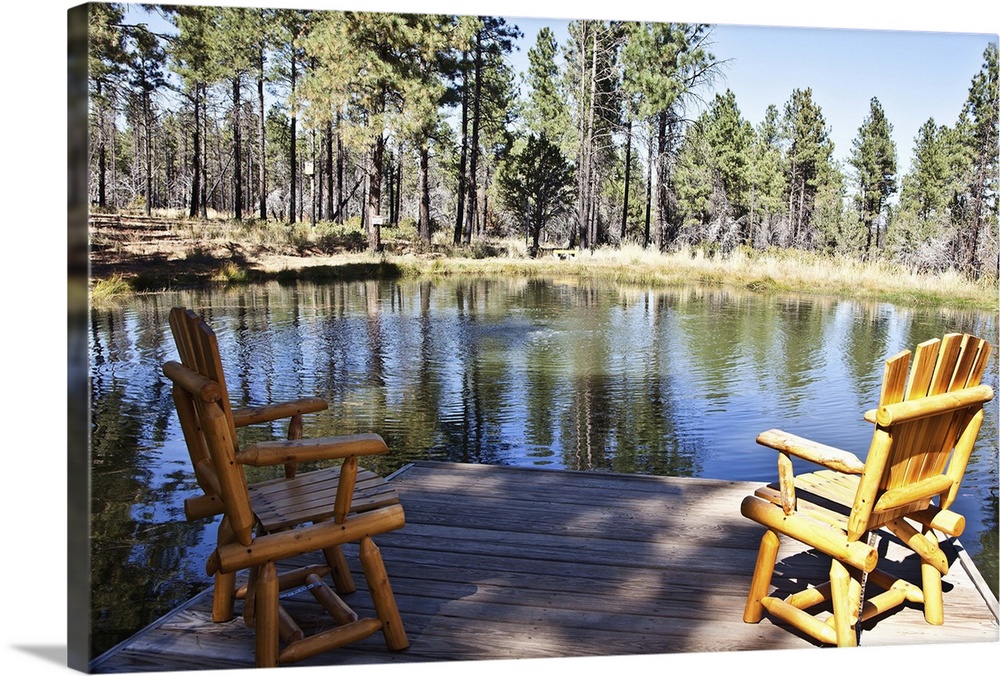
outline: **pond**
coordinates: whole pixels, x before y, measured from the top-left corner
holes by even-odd
[[[285,285],[271,284],[143,295],[114,310],[92,309],[89,337],[91,387],[93,654],[98,655],[210,584],[203,567],[214,541],[214,524],[185,522],[182,500],[198,493],[161,364],[177,357],[168,328],[168,309],[179,304],[196,310],[216,329],[233,405],[246,406],[306,396],[325,397],[331,408],[306,420],[305,436],[377,431],[393,451],[365,465],[385,475],[416,459],[758,481],[776,479],[776,454],[755,444],[756,434],[774,426],[865,456],[872,431],[861,415],[877,401],[884,359],[897,352],[951,331],[971,332],[997,344],[996,316],[979,312],[903,308],[887,304],[809,297],[754,295],[715,288],[651,289],[622,287],[608,282],[549,279],[476,279]],[[990,405],[956,508],[969,522],[961,539],[996,594],[998,501],[996,401]],[[997,358],[993,356],[983,382],[997,388]],[[243,432],[247,441],[283,431],[277,427]]]

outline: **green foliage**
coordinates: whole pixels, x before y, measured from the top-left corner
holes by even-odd
[[[548,222],[566,211],[572,203],[574,176],[573,168],[557,146],[543,136],[536,136],[532,134],[521,148],[511,153],[501,168],[498,181],[501,197],[508,208],[519,216],[525,232],[532,242],[532,251],[537,250],[541,233]]]
[[[901,205],[906,211],[913,213],[925,220],[931,219],[947,210],[951,177],[950,164],[954,150],[950,144],[953,136],[945,126],[937,126],[931,117],[922,125],[914,142],[913,159],[910,172],[903,180],[900,197]]]
[[[711,28],[706,24],[657,23],[629,23],[627,40],[623,52],[625,67],[624,87],[626,91],[639,97],[639,115],[648,117],[670,110],[693,92],[696,86],[710,76],[716,58],[707,48],[706,38]]]
[[[90,3],[88,7],[88,38],[89,42],[88,57],[88,69],[91,96],[106,99],[114,94],[114,88],[124,75],[129,58],[125,43],[125,34],[121,28],[124,12],[123,3]]]
[[[880,249],[883,243],[880,236],[884,228],[879,223],[889,199],[897,191],[896,172],[896,147],[891,137],[892,129],[877,98],[871,98],[870,111],[853,142],[852,154],[849,161],[856,171],[856,192],[855,199],[861,220],[867,233],[861,254],[868,256],[874,241],[875,249]]]
[[[791,97],[785,105],[781,132],[786,145],[786,181],[788,189],[789,217],[791,228],[789,243],[799,246],[808,246],[814,241],[815,233],[811,221],[817,194],[832,172],[833,144],[829,137],[830,133],[820,108],[813,100],[811,88],[793,90]]]
[[[769,234],[764,232],[764,225],[769,219],[786,212],[787,204],[785,197],[787,189],[787,180],[783,169],[785,162],[780,148],[779,115],[777,107],[772,105],[767,108],[764,119],[757,128],[751,151],[752,158],[750,172],[750,212],[748,220],[751,239],[760,247],[770,244]]]
[[[713,164],[713,149],[706,134],[709,113],[705,113],[698,122],[689,128],[679,151],[673,174],[673,184],[685,230],[689,233],[686,237],[687,243],[694,244],[702,240],[703,231],[713,217],[712,199],[716,186],[716,170]]]
[[[998,47],[995,41],[985,48],[981,70],[973,77],[968,97],[956,127],[968,160],[961,168],[959,190],[955,196],[952,214],[956,227],[955,254],[963,272],[977,276],[988,273],[994,276],[1000,273],[1000,254],[997,247],[998,191],[1000,184],[1000,78],[998,74]]]

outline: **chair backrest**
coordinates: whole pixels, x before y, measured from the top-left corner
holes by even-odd
[[[913,352],[905,350],[886,361],[878,409],[865,415],[876,427],[852,512],[849,531],[853,538],[905,515],[928,508],[933,497],[939,497],[938,508],[947,509],[955,499],[983,418],[982,404],[992,398],[992,389],[980,385],[991,351],[989,343],[974,336],[956,333],[921,343]]]
[[[245,475],[235,459],[238,449],[235,425],[225,383],[217,339],[211,328],[195,313],[184,308],[173,308],[170,313],[170,325],[182,362],[171,361],[164,364],[163,371],[172,382],[175,405],[198,483],[209,499],[220,500],[234,535],[242,544],[250,545],[255,521],[251,508]]]

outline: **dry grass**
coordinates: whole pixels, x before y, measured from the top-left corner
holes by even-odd
[[[736,287],[759,292],[789,292],[869,298],[909,305],[945,305],[996,310],[998,303],[998,288],[995,281],[973,282],[957,272],[927,275],[883,262],[864,262],[848,258],[830,258],[806,252],[777,250],[764,252],[737,250],[726,256],[710,256],[700,249],[685,249],[667,255],[632,245],[579,252],[572,260],[558,260],[554,256],[532,259],[511,255],[482,260],[458,256],[439,258],[424,267],[424,274],[531,275],[570,275],[607,278],[623,284],[649,286],[672,286],[696,283],[707,285]]]
[[[174,231],[180,238],[166,254],[167,261],[185,259],[193,252],[210,251],[220,259],[232,258],[234,263],[217,270],[210,282],[230,284],[276,275],[285,278],[344,278],[389,270],[396,276],[439,276],[462,275],[505,277],[557,277],[600,278],[631,286],[678,286],[692,284],[730,287],[758,292],[789,292],[870,299],[912,306],[933,306],[997,310],[999,293],[996,280],[972,281],[958,273],[922,274],[883,262],[863,262],[849,257],[831,258],[803,251],[738,249],[724,256],[694,247],[663,255],[635,244],[579,252],[565,261],[549,255],[530,258],[524,238],[480,240],[467,247],[452,245],[450,229],[437,232],[430,246],[421,245],[413,222],[381,230],[387,252],[376,256],[364,252],[368,242],[358,218],[342,225],[329,222],[289,224],[251,220],[237,221],[225,218],[189,219],[174,213],[156,213],[160,216],[177,217]],[[113,297],[124,281],[119,278],[106,290],[94,289],[93,298]],[[150,242],[150,247],[168,245]]]
[[[107,279],[95,280],[91,286],[90,291],[90,303],[92,307],[99,308],[107,307],[116,305],[119,301],[132,295],[133,291],[132,287],[128,280],[121,275],[113,275]]]

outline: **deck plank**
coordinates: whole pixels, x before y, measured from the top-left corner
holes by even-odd
[[[360,665],[449,661],[814,648],[816,644],[767,618],[755,626],[742,623],[742,609],[762,529],[739,515],[739,502],[759,486],[751,483],[419,462],[392,477],[408,518],[405,528],[377,538],[412,646],[402,653],[388,653],[380,634],[301,663],[305,665]],[[251,667],[253,652],[252,633],[240,619],[212,625],[208,590],[93,662],[92,672],[106,673]],[[906,606],[864,628],[863,646],[998,641],[995,599],[984,599],[977,572],[966,573],[967,558],[953,551],[956,561],[945,580],[945,626],[927,626],[918,607]],[[828,559],[784,539],[774,585],[784,587],[788,576],[819,582],[828,571]],[[307,632],[327,624],[308,594],[286,600],[287,608]],[[914,579],[915,563],[891,537],[884,537],[882,557],[888,571]],[[346,548],[359,589],[347,599],[360,615],[373,612],[353,547]]]

